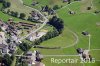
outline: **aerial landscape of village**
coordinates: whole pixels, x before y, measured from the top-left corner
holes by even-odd
[[[0,66],[100,66],[100,19],[100,0],[0,0]]]

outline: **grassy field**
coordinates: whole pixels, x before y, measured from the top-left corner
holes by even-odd
[[[83,9],[84,11],[84,8],[81,8],[84,6],[80,3],[82,2],[77,2],[79,3],[74,3],[70,5],[66,6],[66,7],[59,10],[57,12],[60,18],[62,18],[64,21],[65,26],[66,26],[76,33],[77,34],[79,38],[79,43],[78,41],[77,47],[82,47],[80,48],[88,49],[88,37],[82,35],[81,32],[84,31],[88,31],[91,35],[91,49],[100,49],[100,44],[99,46],[100,40],[99,42],[100,27],[99,27],[95,24],[98,22],[100,22],[100,16],[98,13],[97,15],[92,12],[96,11],[94,9],[90,11],[86,11],[85,9],[85,12],[80,11]],[[66,53],[71,54],[75,54],[75,48],[73,47],[69,47],[71,48],[67,48],[60,51],[61,50],[52,50],[38,49],[39,50],[44,54],[44,53],[47,54],[52,54],[50,53],[59,54],[68,54]],[[56,65],[58,64],[53,64],[50,62],[50,58],[49,57],[44,59],[47,59],[43,61],[45,62],[44,63],[48,66],[53,66],[51,65],[56,66],[82,66],[79,64],[69,64],[71,65],[67,64],[63,64],[59,65],[61,64]],[[52,43],[54,45],[56,42],[57,41],[58,42],[60,41],[58,40],[62,40],[60,38],[55,38],[53,39],[56,40],[55,42],[54,40],[53,42],[52,39],[42,43],[43,46],[43,44],[46,45],[47,43],[47,46]],[[96,60],[100,60],[100,58],[98,54],[100,53],[99,51],[92,51],[90,52],[92,55]],[[94,63],[96,64],[85,64],[85,66],[98,66],[99,64],[99,62]],[[76,14],[74,15],[69,15],[68,12],[70,10],[72,10],[76,12]],[[64,40],[61,41],[61,44],[65,44],[63,42]],[[98,7],[99,3],[97,6],[93,6],[96,7]],[[64,33],[66,33],[65,31]],[[66,31],[66,28],[65,29]],[[49,62],[46,62],[47,61]]]
[[[28,13],[31,13],[32,10],[33,12],[33,9],[25,6],[22,4],[20,0],[9,0],[10,3],[11,1],[11,6],[12,7],[8,8],[9,9],[12,11],[14,11],[20,13],[25,13],[26,14],[26,18],[31,15]],[[6,9],[6,10],[7,10],[7,9]]]
[[[1,9],[2,5],[0,2],[0,7]]]
[[[10,18],[12,18],[17,21],[21,20],[19,21],[25,21],[20,19],[19,19],[8,15],[3,13],[0,11],[0,19],[4,20],[5,21],[6,21]],[[2,7],[2,3],[0,3],[0,9]]]
[[[45,5],[49,4],[52,5],[51,8],[54,4],[55,6],[55,3],[59,5],[59,6],[63,5],[67,5],[66,6],[62,8],[57,11],[56,11],[60,18],[61,18],[65,21],[64,22],[65,27],[63,33],[59,36],[55,38],[48,40],[42,43],[41,42],[41,46],[53,47],[58,46],[64,47],[65,46],[69,46],[69,45],[74,43],[75,41],[75,37],[70,31],[70,30],[72,31],[78,35],[79,41],[76,46],[77,48],[81,48],[88,49],[88,37],[86,36],[84,36],[80,33],[83,31],[88,31],[91,35],[91,49],[100,49],[100,43],[99,45],[100,41],[99,39],[100,31],[100,26],[97,26],[96,23],[99,22],[100,22],[100,14],[94,14],[93,12],[96,10],[100,10],[99,4],[100,6],[100,0],[93,0],[93,4],[92,3],[93,9],[89,11],[86,10],[86,7],[91,6],[91,2],[92,0],[85,0],[81,2],[76,2],[69,5],[65,4],[62,4],[61,0],[36,0],[34,1],[38,1],[40,2],[39,5],[38,5],[33,8],[37,8],[37,9],[41,7],[41,5]],[[35,51],[33,50],[38,50],[44,55],[77,55],[76,50],[74,46],[71,47],[62,49],[50,49],[46,50],[48,49],[31,48],[30,50]],[[47,66],[83,66],[83,65],[83,64],[79,63],[79,62],[75,64],[65,63],[61,64],[51,63],[51,60],[49,60],[53,57],[45,57],[43,61],[46,65]],[[13,6],[12,5],[11,9],[16,11],[17,9],[20,12],[22,12],[24,9],[22,10],[20,9],[24,8],[24,6],[19,4],[19,6],[14,5],[17,4],[18,1],[16,0],[9,0],[11,1]],[[94,59],[95,58],[97,60],[100,60],[100,55],[99,57],[100,51],[98,50],[91,50],[90,52]],[[93,64],[86,63],[85,65],[84,63],[84,66],[99,66],[100,64],[100,62],[97,62],[97,61]],[[7,15],[6,15],[1,12],[0,11],[0,15],[4,15],[2,16],[0,16],[3,20],[7,20],[7,18],[11,17]],[[25,4],[30,6],[30,4],[31,4],[33,0],[23,0]],[[79,57],[55,57],[53,58],[58,58],[62,59],[67,58],[75,58],[79,59]],[[71,15],[68,13],[70,10],[75,12],[75,14],[73,15]],[[26,10],[26,8],[25,8],[25,14],[27,11],[27,15],[28,14],[30,10]],[[20,20],[16,18],[15,18],[15,20]]]
[[[65,29],[62,34],[57,37],[53,38],[49,40],[47,41],[49,42],[45,41],[42,43],[41,42],[41,46],[54,47],[63,47],[68,46],[74,43],[75,41],[75,35],[74,37],[73,33],[70,32],[68,28],[65,27],[66,31]],[[60,39],[59,41],[57,40]],[[68,38],[67,39],[67,37],[68,37]],[[49,44],[48,45],[48,43],[49,43]]]
[[[23,0],[25,5],[27,5],[37,9],[40,9],[42,5],[43,6],[48,5],[51,7],[55,6],[53,5],[58,5],[60,7],[66,5],[68,3],[63,3],[63,1],[61,0],[41,0],[43,1],[39,0]],[[30,5],[34,2],[38,2],[40,3],[35,6]]]
[[[95,5],[99,11],[100,10],[100,6],[99,8],[100,4],[100,0],[93,0],[94,7]]]
[[[12,18],[16,21],[23,21],[20,19],[16,18],[3,13],[0,11],[0,15],[3,15],[1,16],[0,17],[0,19],[4,20],[5,21],[6,21],[10,18]]]
[[[65,24],[65,26],[67,26],[77,33],[80,39],[80,41],[78,45],[80,45],[84,44],[84,45],[88,43],[87,40],[84,39],[86,38],[87,39],[89,37],[82,36],[81,33],[83,31],[88,31],[92,36],[91,42],[92,44],[90,45],[93,45],[92,48],[100,48],[98,47],[98,43],[100,43],[100,42],[98,38],[99,38],[98,34],[99,36],[100,30],[99,32],[100,28],[96,26],[96,23],[100,21],[99,16],[100,15],[94,15],[94,14],[90,12],[91,13],[78,13],[74,15],[69,15],[66,9],[67,7],[63,9],[62,9],[59,11],[58,12],[59,17],[60,17],[64,20]]]
[[[100,64],[97,60],[95,63],[81,63],[80,59],[78,58],[80,57],[73,57],[67,56],[69,57],[46,57],[43,61],[46,65],[47,66],[99,66]],[[70,62],[64,63],[58,63],[60,64],[56,63],[53,63],[51,60],[52,58],[57,59],[70,59],[68,58],[73,59],[78,59],[78,62],[77,60],[78,63],[68,63]],[[48,60],[48,61],[47,62],[47,60]]]
[[[15,22],[19,22],[20,21],[32,24],[34,24],[34,22],[32,22],[24,20],[14,17],[11,16],[3,13],[0,11],[0,15],[1,15],[3,16],[0,16],[0,20],[1,19],[6,22],[7,22],[9,18],[13,18]]]
[[[82,13],[87,12],[93,12],[96,8],[93,4],[93,0],[82,0],[81,3],[81,12],[84,12]],[[91,10],[87,10],[87,7],[91,7]]]

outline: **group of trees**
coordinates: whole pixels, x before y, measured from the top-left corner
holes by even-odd
[[[59,33],[54,27],[53,31],[50,31],[45,35],[38,39],[34,41],[33,45],[40,45],[41,42],[42,44],[42,42],[55,37],[59,35]]]
[[[59,33],[60,34],[61,34],[64,27],[63,20],[59,18],[56,17],[58,16],[54,16],[49,20],[48,24],[49,24],[56,28]]]
[[[44,41],[55,37],[62,33],[64,27],[63,22],[63,20],[59,18],[58,18],[55,16],[53,17],[49,20],[48,24],[52,25],[54,27],[53,31],[49,31],[46,35],[41,37],[41,38],[34,41],[34,45],[40,45],[40,43],[42,43]]]
[[[2,5],[1,11],[3,11],[3,13],[6,13],[10,15],[14,17],[17,17],[21,19],[25,19],[26,15],[25,13],[20,13],[12,11],[11,12],[9,8],[7,11],[7,12],[3,10],[6,8],[10,7],[11,5],[11,3],[5,0],[0,0],[0,4],[1,2],[3,6]]]
[[[31,45],[26,43],[27,42],[22,42],[19,46],[20,49],[25,52],[29,50],[31,47]]]
[[[28,66],[28,65],[27,61],[23,61],[22,58],[24,57],[19,57],[21,58],[17,57],[16,59],[16,63],[15,66]]]
[[[25,13],[17,13],[19,12],[10,11],[10,9],[8,9],[6,13],[14,17],[17,17],[21,19],[25,19],[26,15]]]
[[[53,10],[56,10],[60,8],[58,5],[54,5],[53,8]]]
[[[7,8],[11,6],[11,3],[6,1],[7,0],[0,0],[0,4],[1,2],[3,4],[3,8]]]
[[[24,19],[26,15],[24,14],[26,13],[20,13],[20,17],[18,18]]]
[[[10,56],[7,54],[5,54],[3,58],[2,56],[2,63],[6,64],[4,65],[7,66],[11,66],[11,65],[13,61],[15,56],[14,55]]]

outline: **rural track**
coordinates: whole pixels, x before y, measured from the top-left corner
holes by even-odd
[[[79,41],[78,35],[76,33],[69,29],[69,30],[75,37],[75,42],[74,43],[70,45],[65,47],[61,47],[61,49],[68,48],[76,45]]]

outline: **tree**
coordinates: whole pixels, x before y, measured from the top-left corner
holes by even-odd
[[[91,7],[87,7],[87,10],[91,10]]]
[[[27,51],[32,47],[30,45],[24,42],[19,45],[19,46],[22,51]]]
[[[24,19],[26,17],[25,13],[20,13],[20,17],[18,18]]]
[[[4,2],[6,0],[0,0],[0,3]]]
[[[56,5],[54,6],[53,7],[54,11],[55,10],[59,9],[59,7],[60,6]]]
[[[9,6],[10,8],[11,4],[10,2],[6,2],[8,8]]]
[[[18,12],[10,11],[10,15],[16,17],[18,17]]]
[[[48,5],[45,6],[45,11],[47,12],[49,9]]]
[[[68,4],[72,3],[71,2],[71,0],[68,0]]]
[[[59,33],[62,33],[63,27],[64,29],[63,20],[59,18],[58,18],[55,16],[54,16],[49,20],[48,24],[49,24],[55,27]]]
[[[11,16],[14,16],[14,11],[12,11],[10,12]]]
[[[14,17],[18,17],[18,12],[15,12],[14,15]]]
[[[12,62],[12,61],[11,57],[7,54],[5,54],[2,61],[6,66],[10,66]]]

